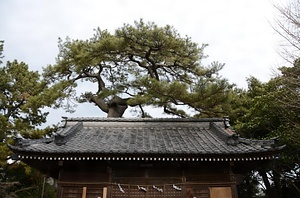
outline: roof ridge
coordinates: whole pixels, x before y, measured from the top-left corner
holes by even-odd
[[[97,117],[70,117],[72,118],[66,117],[61,117],[65,120],[63,121],[80,122],[108,122],[106,121],[113,122],[221,122],[225,119],[221,118],[132,118],[117,118]]]

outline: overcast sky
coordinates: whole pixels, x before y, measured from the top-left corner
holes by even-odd
[[[31,70],[40,70],[49,64],[53,64],[58,53],[58,38],[87,39],[93,36],[94,31],[98,26],[102,29],[107,29],[112,32],[126,23],[131,23],[142,18],[146,21],[154,22],[160,26],[168,24],[174,26],[182,36],[189,35],[193,42],[210,44],[204,52],[210,57],[203,62],[219,61],[226,64],[221,74],[232,82],[243,88],[247,88],[246,77],[254,76],[265,82],[272,77],[274,69],[285,64],[277,53],[279,46],[279,37],[271,27],[277,12],[272,5],[285,1],[275,0],[154,0],[148,1],[136,0],[19,0],[0,0],[0,40],[4,40],[4,50],[5,60],[14,60],[23,61],[28,64]],[[103,116],[96,107],[91,113],[88,105],[80,106],[74,116]],[[60,120],[60,115],[65,115],[64,111],[50,115]]]

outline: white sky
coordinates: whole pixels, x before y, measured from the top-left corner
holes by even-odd
[[[272,77],[274,69],[285,64],[277,53],[279,49],[279,37],[271,27],[276,11],[272,4],[285,1],[275,0],[154,0],[149,1],[141,0],[0,0],[0,40],[4,40],[4,50],[5,60],[14,60],[23,61],[28,64],[31,70],[40,70],[49,64],[53,64],[58,53],[58,37],[64,38],[68,36],[72,39],[87,39],[93,36],[94,31],[98,26],[102,29],[107,29],[112,32],[126,23],[131,23],[142,18],[146,21],[152,21],[161,26],[168,24],[174,26],[182,36],[189,35],[193,42],[210,44],[204,52],[210,57],[203,62],[219,61],[226,64],[221,73],[223,77],[243,88],[247,88],[246,77],[254,76],[262,81],[267,81]],[[105,116],[98,109],[88,104],[80,106],[73,116]],[[60,116],[67,114],[62,111],[58,111],[50,114],[50,120],[60,121]]]

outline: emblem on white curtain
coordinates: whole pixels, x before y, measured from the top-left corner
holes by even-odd
[[[139,190],[146,192],[147,192],[147,189],[144,187],[140,187],[139,185],[137,186]]]
[[[155,189],[159,192],[163,192],[163,189],[161,188],[159,188],[154,185],[153,184],[153,189]]]
[[[181,191],[181,188],[173,184],[173,188],[176,190]]]

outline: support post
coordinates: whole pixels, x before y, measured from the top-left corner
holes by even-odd
[[[235,183],[231,185],[232,197],[234,198],[238,198],[237,186],[235,185],[237,185],[235,176],[233,172],[234,162],[230,162],[229,165],[229,171],[230,181]]]
[[[104,187],[103,190],[103,197],[102,195],[103,198],[107,198],[107,187]]]
[[[82,196],[82,198],[86,198],[87,188],[88,187],[83,187]]]

